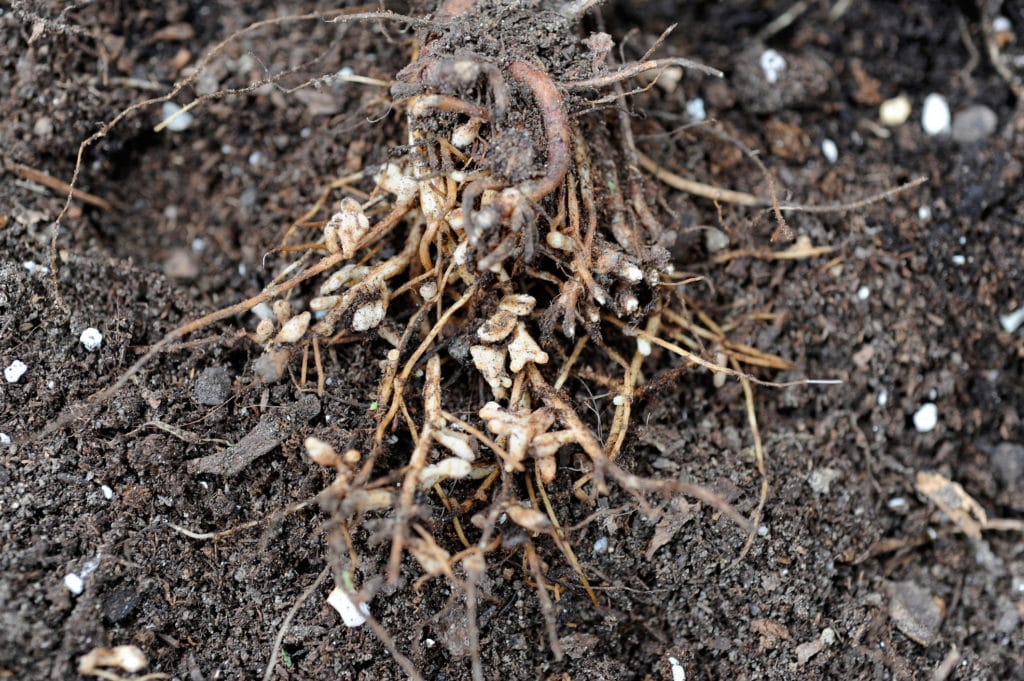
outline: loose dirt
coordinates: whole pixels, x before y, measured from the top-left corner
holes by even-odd
[[[564,659],[556,662],[521,552],[496,560],[480,588],[480,646],[485,679],[674,679],[673,659],[689,678],[1023,678],[1024,547],[1019,530],[960,534],[914,486],[917,471],[934,471],[957,483],[995,519],[1024,515],[1024,336],[1001,325],[1000,318],[1024,306],[1023,111],[1013,93],[1022,75],[1012,58],[1024,43],[1024,14],[1013,2],[979,12],[972,3],[815,3],[766,39],[762,31],[794,3],[734,0],[720,3],[611,3],[603,9],[605,29],[636,60],[676,21],[657,54],[685,56],[725,70],[724,80],[685,76],[673,89],[657,85],[626,100],[639,150],[670,171],[706,183],[768,197],[768,182],[732,139],[760,153],[784,202],[830,205],[874,194],[924,175],[929,181],[910,192],[851,212],[786,214],[792,232],[834,252],[796,260],[765,259],[777,226],[770,212],[711,202],[661,185],[659,198],[676,217],[673,263],[704,278],[686,290],[711,320],[727,326],[729,340],[780,355],[796,368],[757,374],[770,380],[839,379],[841,384],[754,388],[770,486],[762,522],[748,554],[738,559],[748,535],[724,514],[690,499],[660,521],[649,520],[620,489],[590,508],[571,494],[578,472],[563,470],[548,492],[600,602],[593,606],[577,574],[551,544],[543,554]],[[159,104],[129,116],[87,152],[78,187],[111,205],[74,201],[57,243],[58,301],[50,278],[50,227],[65,198],[23,169],[69,181],[78,144],[129,105],[164,93],[217,41],[266,16],[337,8],[316,4],[171,2],[161,4],[21,2],[0,4],[0,366],[24,361],[28,371],[15,382],[0,381],[0,455],[0,675],[21,679],[73,678],[79,657],[98,645],[135,644],[149,657],[149,669],[182,679],[261,678],[285,615],[330,560],[331,519],[309,501],[333,479],[301,452],[304,435],[354,441],[371,427],[383,340],[338,345],[323,356],[331,380],[317,410],[303,408],[297,362],[282,381],[267,386],[254,377],[259,348],[235,332],[256,326],[252,314],[226,321],[158,357],[108,403],[41,437],[46,426],[109,384],[173,327],[258,292],[294,255],[275,251],[286,228],[306,212],[333,178],[388,159],[405,133],[385,87],[341,79],[288,91],[310,77],[342,71],[388,83],[408,61],[412,35],[399,24],[289,23],[247,34],[213,63],[188,96],[245,86],[291,67],[298,71],[274,86],[205,103],[187,130],[153,132],[162,115]],[[641,403],[618,464],[636,474],[684,479],[708,487],[749,518],[762,489],[740,384],[692,369],[664,382]],[[465,604],[436,579],[420,589],[380,587],[369,607],[426,680],[470,678]],[[369,628],[346,629],[326,602],[329,579],[300,606],[285,637],[274,678],[405,679]],[[954,113],[983,104],[998,121],[963,143],[921,130],[921,106],[931,92],[942,93]],[[610,397],[579,382],[565,387],[589,425],[604,434],[613,409]],[[231,476],[192,465],[255,434],[265,435]],[[355,534],[363,579],[385,574],[389,544],[375,543],[371,526]],[[902,93],[914,105],[909,121],[893,129],[878,124],[878,105]],[[786,64],[773,85],[765,82],[764,49],[775,49]],[[728,139],[690,123],[696,98]],[[433,500],[438,538],[455,542],[449,515]],[[923,433],[913,417],[927,403],[936,405],[937,426]],[[102,347],[88,353],[78,338],[88,326],[103,332]],[[992,35],[992,19],[1008,18],[1017,42]],[[671,356],[656,349],[648,373],[672,368]],[[985,40],[998,41],[1007,57],[993,66]],[[171,524],[199,534],[239,528],[214,539],[186,537]],[[480,393],[469,373],[458,379],[470,397]],[[821,153],[826,139],[837,146],[835,163]],[[64,579],[73,573],[84,583],[76,595]],[[288,409],[302,411],[303,428],[288,420]],[[569,49],[552,40],[550,59]],[[417,16],[422,7],[388,6]]]

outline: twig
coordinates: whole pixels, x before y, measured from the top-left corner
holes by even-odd
[[[69,184],[50,175],[24,165],[11,163],[6,166],[9,171],[23,178],[47,187],[61,193],[68,194],[73,198],[105,210],[111,210],[112,206],[108,201],[95,195],[76,188]]]

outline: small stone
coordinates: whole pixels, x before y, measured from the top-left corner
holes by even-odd
[[[879,119],[883,125],[890,127],[898,127],[907,121],[912,111],[912,106],[909,97],[902,95],[886,100],[879,106]]]
[[[951,256],[951,261],[954,265],[961,266],[966,263],[966,257],[961,254],[955,254]]]
[[[840,471],[832,468],[825,467],[816,469],[810,473],[807,479],[807,483],[816,494],[828,494],[832,483],[840,476]]]
[[[903,514],[907,512],[909,508],[909,504],[906,498],[902,497],[894,497],[888,500],[887,505],[889,509],[897,513]]]
[[[862,301],[866,301],[870,296],[871,290],[866,286],[861,286],[856,293],[857,298]]]
[[[33,126],[33,135],[46,139],[52,136],[53,130],[54,128],[52,118],[45,116],[38,118]]]
[[[912,581],[895,583],[887,583],[887,591],[890,599],[889,614],[898,629],[910,639],[923,646],[929,646],[936,638],[944,616],[945,605],[942,600],[934,597],[928,591]]]
[[[6,445],[11,444],[12,440],[10,436],[6,433],[0,431],[0,445]]]
[[[80,595],[84,589],[84,582],[80,576],[74,573],[70,573],[64,576],[63,581],[64,586],[74,595]]]
[[[686,112],[691,120],[699,122],[706,120],[706,112],[705,103],[702,98],[695,98],[688,101],[686,105]]]
[[[219,366],[205,368],[197,380],[192,394],[198,403],[207,406],[216,406],[222,404],[231,396],[232,384],[232,379],[226,368]]]
[[[838,148],[835,142],[829,138],[825,138],[821,144],[821,150],[824,157],[830,164],[835,164],[838,159]]]
[[[112,488],[105,484],[101,486],[101,492],[103,496],[106,500],[111,500],[114,495]]]
[[[595,541],[593,548],[595,553],[602,554],[608,551],[609,545],[609,541],[607,537],[601,537]]]
[[[980,142],[988,138],[995,132],[998,125],[998,116],[992,109],[983,105],[974,105],[960,111],[954,117],[952,127],[952,136],[955,141],[961,144],[970,144]]]
[[[938,414],[937,407],[933,402],[929,402],[922,405],[913,415],[913,421],[915,429],[920,433],[932,432],[938,423]]]
[[[94,327],[88,327],[80,334],[80,341],[86,350],[90,352],[97,350],[102,345],[103,336],[101,332]]]
[[[16,383],[26,372],[28,368],[26,364],[20,360],[13,360],[4,370],[4,377],[8,383]]]
[[[705,244],[709,253],[717,253],[723,250],[729,246],[730,240],[727,234],[721,230],[713,227],[708,227],[704,232]]]
[[[687,680],[685,669],[679,660],[675,657],[670,656],[668,660],[670,664],[672,676],[672,681],[685,681]]]
[[[925,99],[923,107],[921,122],[925,133],[931,136],[945,134],[950,131],[951,115],[948,103],[945,97],[936,93],[931,93]]]
[[[1006,332],[1011,333],[1015,332],[1024,322],[1024,306],[1012,312],[1001,316],[1000,316],[999,320],[1002,327]]]
[[[797,658],[797,664],[801,666],[805,664],[809,659],[820,652],[824,649],[824,645],[820,639],[815,640],[798,645],[795,650]]]
[[[172,132],[181,132],[189,129],[193,124],[195,120],[193,115],[188,112],[182,112],[182,107],[176,103],[170,102],[165,102],[162,108],[161,115],[161,120],[166,121],[172,119],[166,124],[165,129]]]
[[[990,456],[990,464],[997,480],[1005,488],[1010,490],[1019,489],[1024,483],[1024,445],[1010,442],[1003,442],[996,446]]]

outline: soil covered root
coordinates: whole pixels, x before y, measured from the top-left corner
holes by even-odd
[[[681,66],[720,75],[684,59],[647,59],[618,67],[608,64],[612,39],[603,33],[581,41],[579,19],[592,3],[567,3],[560,12],[542,12],[540,2],[447,2],[420,30],[415,59],[398,73],[390,93],[404,113],[408,137],[390,161],[375,169],[365,192],[356,188],[358,176],[323,227],[321,260],[253,300],[272,301],[277,322],[265,319],[251,335],[271,356],[297,344],[312,348],[323,390],[322,348],[367,337],[380,338],[392,347],[384,353],[372,437],[341,455],[322,439],[306,441],[310,458],[338,472],[324,500],[346,528],[372,513],[377,534],[391,540],[386,576],[392,584],[400,579],[403,556],[411,553],[427,576],[455,577],[459,563],[480,563],[495,548],[493,519],[503,513],[524,530],[549,534],[586,582],[548,504],[521,502],[523,478],[542,490],[560,478],[559,456],[575,455],[585,474],[573,488],[585,502],[606,491],[609,477],[625,487],[647,509],[646,493],[693,494],[720,508],[745,528],[748,522],[718,498],[693,484],[639,479],[614,464],[629,429],[632,407],[654,339],[676,351],[683,361],[728,374],[741,374],[659,337],[668,329],[683,338],[688,330],[674,321],[686,317],[666,246],[676,239],[640,171],[628,116],[597,111],[592,102],[622,96],[621,83],[643,73]],[[609,434],[602,443],[561,388],[584,367],[613,393],[614,416]],[[452,514],[461,552],[453,554],[435,540],[421,495],[433,490]],[[478,402],[446,387],[451,378],[468,372],[488,395]],[[461,479],[473,494],[463,502],[447,497],[438,483]],[[318,291],[298,286],[319,277]],[[461,524],[467,516],[476,531]]]

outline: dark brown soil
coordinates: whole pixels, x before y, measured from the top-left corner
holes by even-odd
[[[732,146],[695,128],[671,137],[662,134],[686,123],[685,104],[697,96],[728,133],[757,150],[793,200],[825,205],[868,195],[924,174],[929,182],[911,192],[848,214],[791,213],[793,232],[836,250],[832,255],[792,262],[744,257],[712,265],[701,225],[713,225],[729,238],[729,249],[770,247],[771,214],[663,192],[679,219],[678,264],[706,277],[705,291],[692,293],[718,322],[746,319],[730,338],[787,357],[798,369],[764,379],[839,378],[842,385],[756,389],[756,402],[768,460],[770,491],[761,530],[747,557],[737,561],[746,534],[712,509],[694,506],[672,526],[654,527],[618,490],[600,504],[612,512],[570,534],[584,571],[598,588],[600,608],[591,605],[574,571],[548,546],[548,579],[565,587],[555,612],[565,660],[551,656],[537,598],[515,553],[488,574],[480,610],[481,646],[486,679],[671,679],[674,657],[688,678],[931,678],[945,661],[955,662],[948,679],[1024,679],[1024,543],[1019,532],[958,533],[913,486],[917,471],[932,470],[959,484],[994,518],[1024,517],[1024,335],[1003,330],[999,317],[1024,306],[1024,112],[986,54],[983,17],[972,3],[855,1],[835,20],[819,2],[767,41],[789,65],[773,88],[759,78],[757,33],[794,3],[735,0],[703,3],[614,3],[603,9],[608,32],[626,44],[626,58],[637,58],[671,22],[679,24],[658,53],[695,58],[727,71],[725,81],[687,77],[670,94],[656,87],[629,100],[640,149],[681,175],[766,196],[767,185],[755,166]],[[0,2],[0,365],[27,364],[20,380],[0,383],[0,429],[14,444],[0,445],[0,678],[71,679],[79,656],[98,645],[136,644],[157,670],[179,679],[260,678],[285,615],[326,564],[326,517],[313,506],[285,515],[284,508],[315,496],[330,479],[300,454],[305,433],[352,433],[369,425],[383,342],[342,345],[325,356],[332,379],[318,415],[236,476],[189,474],[188,461],[219,451],[301,396],[292,380],[265,387],[253,375],[257,347],[233,333],[255,325],[250,315],[205,332],[212,341],[164,353],[108,403],[57,432],[35,438],[55,419],[116,379],[149,346],[177,325],[257,292],[291,256],[268,253],[329,182],[351,168],[382,161],[403,133],[382,87],[335,82],[290,93],[272,86],[200,107],[188,131],[155,133],[159,104],[129,117],[86,153],[80,187],[114,204],[108,211],[75,201],[58,242],[59,302],[48,276],[50,228],[64,197],[16,172],[15,163],[70,180],[78,144],[128,105],[165,92],[216,41],[267,15],[333,8],[333,3],[212,3],[174,1],[163,3]],[[761,491],[739,385],[693,370],[643,405],[620,461],[628,470],[706,484],[750,516]],[[348,67],[356,74],[388,81],[408,61],[409,37],[400,27],[305,22],[253,32],[213,63],[198,92],[238,86],[311,61],[283,86]],[[378,592],[370,608],[426,679],[469,679],[464,610],[437,581]],[[368,628],[346,629],[326,602],[327,582],[295,614],[274,678],[405,679]],[[998,127],[972,144],[923,133],[921,103],[931,91],[946,95],[954,112],[979,104],[996,112]],[[577,524],[593,511],[571,497],[572,471],[563,471],[550,491],[564,525]],[[915,105],[906,124],[886,131],[877,124],[879,102],[902,93]],[[366,581],[383,571],[388,548],[356,535]],[[588,394],[568,385],[591,424],[610,415],[609,398]],[[187,538],[168,524],[206,533],[264,518],[269,520],[213,541]],[[935,430],[918,433],[912,417],[928,401],[938,406]],[[1006,14],[1024,45],[1024,10],[1010,1],[995,13]],[[90,325],[104,333],[101,349],[87,353],[78,336]],[[819,150],[826,137],[839,147],[834,165]],[[85,579],[80,596],[64,586],[68,573]],[[648,367],[670,367],[668,355]]]

